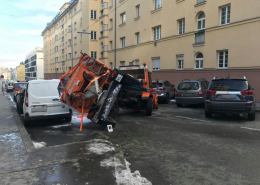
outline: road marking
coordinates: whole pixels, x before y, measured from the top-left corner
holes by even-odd
[[[242,128],[250,130],[259,131],[260,131],[259,129],[257,129],[246,127],[240,127]]]
[[[176,116],[174,117],[181,118],[190,120],[199,121],[206,122],[210,122],[212,121],[201,120],[187,117],[180,116]]]

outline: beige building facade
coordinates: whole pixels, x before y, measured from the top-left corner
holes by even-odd
[[[24,80],[25,80],[25,66],[23,62],[22,61],[18,67],[16,67],[17,73],[17,80],[21,80],[19,81]]]
[[[260,73],[260,53],[258,49],[260,45],[260,37],[258,33],[260,29],[260,0],[254,0],[247,1],[241,0],[216,0],[212,1],[198,0],[147,0],[143,1],[137,0],[76,0],[64,5],[57,19],[48,25],[43,32],[45,60],[45,77],[51,78],[58,77],[77,63],[80,51],[90,54],[96,50],[94,57],[105,63],[110,67],[133,64],[141,64],[145,61],[149,68],[153,70],[153,79],[168,80],[177,86],[182,79],[193,79],[204,78],[210,81],[214,77],[247,77],[251,85],[255,87],[256,98],[260,99],[260,86],[257,81],[257,77]],[[92,41],[92,35],[78,34],[77,31],[96,32],[96,39]],[[91,18],[92,10],[96,10],[96,19]],[[65,30],[72,24],[72,32]],[[68,40],[72,38],[72,47],[68,45]],[[73,54],[73,62],[67,56]],[[116,58],[114,53],[116,43]],[[58,40],[54,39],[58,34]],[[58,45],[58,51],[54,50]],[[68,16],[71,11],[72,17]],[[63,33],[65,39],[62,41]]]
[[[61,8],[58,14],[47,26],[42,33],[43,38],[44,62],[44,69],[45,79],[49,79],[58,78],[63,74],[68,71],[79,62],[79,59],[81,55],[81,52],[86,53],[90,55],[95,58],[101,57],[100,48],[100,43],[99,38],[101,34],[99,28],[100,30],[100,23],[99,19],[101,15],[102,3],[98,0],[72,0],[68,3],[65,3]],[[88,33],[90,34],[83,34]]]
[[[114,29],[117,29],[116,43],[117,47],[116,58],[116,65],[129,65],[133,60],[135,64],[141,64],[145,61],[150,69],[153,69],[153,79],[169,80],[173,84],[177,86],[180,81],[184,79],[195,79],[204,78],[211,82],[213,77],[238,77],[243,78],[245,75],[249,81],[255,88],[256,97],[260,100],[260,86],[257,81],[257,77],[260,73],[260,52],[258,52],[260,45],[260,37],[259,33],[260,27],[260,1],[256,0],[247,1],[241,0],[216,0],[212,1],[196,0],[151,0],[147,1],[133,0],[117,0],[117,21],[116,26],[110,25],[109,38],[110,42],[114,43]],[[115,60],[113,46],[110,45],[108,55],[109,63],[113,64]],[[116,20],[113,13],[108,15],[110,20]],[[113,11],[115,7],[113,5],[109,7],[109,11]]]

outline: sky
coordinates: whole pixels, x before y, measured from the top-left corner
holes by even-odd
[[[45,29],[47,23],[51,21],[58,13],[63,4],[70,0],[0,0],[1,5],[0,8],[0,19],[1,23],[0,30],[0,67],[16,68],[20,63],[24,61],[27,54],[35,48],[38,47],[43,47],[43,38],[40,33]]]

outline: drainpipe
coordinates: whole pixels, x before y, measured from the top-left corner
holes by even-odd
[[[74,58],[73,49],[73,33],[72,20],[72,15],[71,6],[70,9],[69,9],[71,13],[71,18],[70,16],[71,20],[71,55],[72,59],[70,60],[72,60],[71,67],[72,70],[73,66],[73,56]]]
[[[114,25],[115,32],[114,47],[114,69],[116,66],[116,38],[117,34],[116,27],[117,25],[116,24],[117,10],[116,12],[117,8],[117,0],[115,0],[115,21],[114,19],[115,23],[115,27]]]

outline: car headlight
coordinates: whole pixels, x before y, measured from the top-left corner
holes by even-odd
[[[165,95],[163,94],[165,93],[161,93],[161,96]]]

